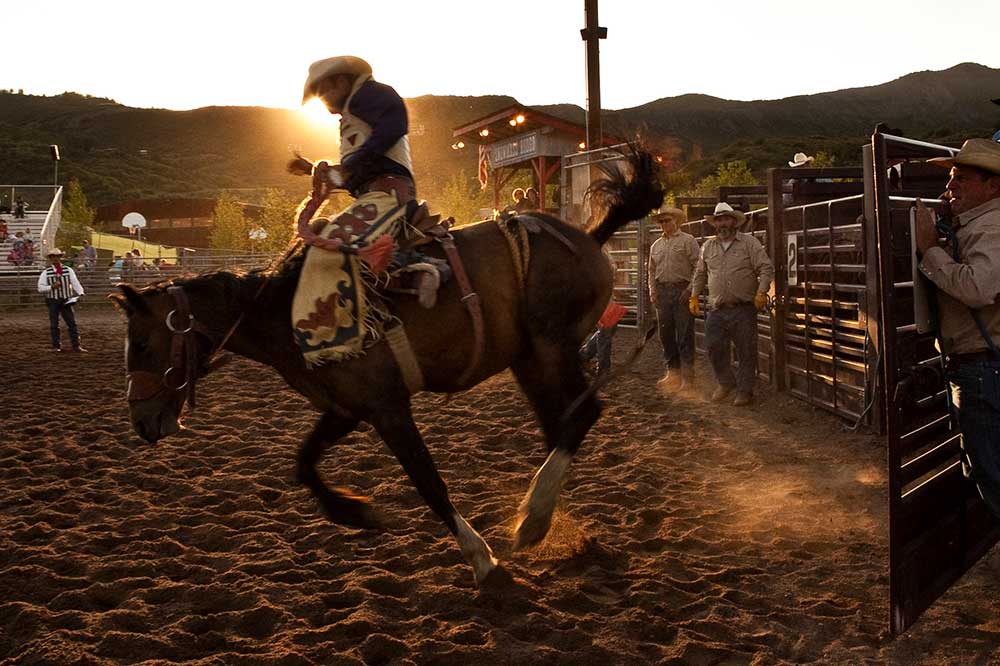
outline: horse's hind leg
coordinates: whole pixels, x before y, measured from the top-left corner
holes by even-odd
[[[373,415],[371,422],[395,455],[427,504],[443,521],[456,538],[462,554],[473,568],[476,584],[480,584],[498,564],[488,544],[451,504],[447,489],[414,422],[408,403],[380,410]]]
[[[316,466],[324,451],[324,445],[335,443],[342,437],[354,430],[358,424],[358,420],[333,412],[326,412],[320,418],[313,430],[300,447],[298,454],[297,469],[297,479],[309,488],[320,503],[329,519],[334,523],[363,528],[375,528],[379,526],[379,522],[368,501],[364,498],[353,495],[339,488],[329,488],[324,482],[318,472]]]
[[[600,405],[595,397],[589,396],[575,409],[571,417],[563,421],[563,416],[572,403],[587,390],[586,380],[581,370],[574,346],[561,347],[553,343],[535,343],[533,354],[516,362],[512,368],[517,379],[539,417],[550,454],[536,473],[518,509],[513,546],[515,550],[539,543],[547,535],[563,481],[570,464],[584,437],[600,415]]]

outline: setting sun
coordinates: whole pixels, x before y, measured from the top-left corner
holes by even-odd
[[[302,112],[310,121],[323,126],[335,127],[339,125],[340,116],[331,114],[319,98],[313,98],[300,108]]]

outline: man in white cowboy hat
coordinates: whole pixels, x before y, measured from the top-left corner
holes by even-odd
[[[752,402],[757,360],[757,311],[766,309],[767,295],[774,273],[773,265],[760,242],[750,234],[738,232],[746,216],[723,201],[716,205],[714,214],[705,217],[716,229],[716,235],[703,243],[693,276],[689,306],[692,315],[700,315],[699,297],[707,283],[709,309],[705,325],[706,347],[718,385],[712,396],[714,402],[724,401],[735,388],[734,406],[744,406]],[[738,368],[734,377],[730,361],[730,344],[736,347]]]
[[[320,98],[331,114],[340,114],[340,164],[329,169],[328,177],[333,185],[345,188],[357,197],[374,191],[386,195],[394,194],[397,199],[411,199],[415,196],[408,134],[408,116],[404,102],[394,89],[373,79],[371,65],[356,56],[337,56],[317,61],[310,66],[303,92],[302,104],[314,97]],[[383,177],[396,177],[388,182],[378,182]]]
[[[85,292],[72,268],[62,265],[63,252],[58,248],[52,248],[47,255],[51,265],[41,272],[37,285],[38,291],[45,295],[49,313],[51,345],[50,351],[61,352],[59,318],[61,315],[67,327],[73,352],[86,352],[80,342],[73,306]]]
[[[1000,144],[987,139],[969,139],[955,157],[930,159],[931,163],[950,168],[950,178],[943,198],[949,202],[952,215],[951,225],[947,232],[950,241],[944,248],[940,245],[933,212],[918,200],[916,206],[916,247],[921,256],[920,269],[937,287],[941,352],[947,356],[946,372],[951,391],[954,413],[962,434],[963,470],[977,485],[982,496],[995,515],[1000,519],[1000,348],[1000,188]]]
[[[681,390],[693,387],[694,377],[694,320],[688,308],[691,278],[701,250],[693,236],[679,229],[679,225],[686,223],[686,213],[678,208],[663,208],[652,217],[661,226],[661,236],[654,241],[649,252],[648,271],[649,297],[656,310],[659,334],[666,368],[660,382]]]
[[[373,80],[371,66],[359,57],[342,55],[317,61],[310,66],[303,92],[302,103],[317,96],[331,113],[340,115],[340,164],[317,163],[313,170],[314,183],[326,180],[334,187],[348,190],[356,201],[328,220],[318,234],[355,250],[357,254],[324,251],[307,253],[291,310],[296,339],[310,364],[328,360],[338,360],[361,352],[360,342],[378,337],[369,335],[374,317],[364,294],[363,276],[384,273],[393,255],[393,240],[417,232],[408,225],[417,205],[408,135],[408,117],[405,103],[392,87]],[[423,272],[416,273],[416,288],[421,304],[430,307],[434,304],[443,269],[415,259]],[[317,303],[325,303],[340,288],[313,276],[338,275],[346,269],[353,294],[339,296],[337,312],[320,321]],[[351,335],[348,342],[340,342],[348,318],[365,329]],[[293,160],[288,169],[294,172],[303,168],[301,160]]]

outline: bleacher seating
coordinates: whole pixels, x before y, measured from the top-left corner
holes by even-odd
[[[15,219],[12,214],[5,214],[1,216],[8,224],[8,238],[0,244],[0,275],[14,275],[19,273],[32,272],[36,275],[45,264],[45,258],[41,255],[41,232],[48,212],[33,210],[27,211],[24,219]],[[7,261],[7,255],[11,252],[16,232],[26,232],[30,229],[36,249],[35,265],[30,267],[16,267]]]

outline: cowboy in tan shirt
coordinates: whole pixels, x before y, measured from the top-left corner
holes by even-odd
[[[922,258],[919,269],[938,286],[941,351],[948,355],[946,373],[952,395],[951,406],[962,434],[963,472],[975,482],[981,495],[994,514],[1000,519],[1000,348],[1000,184],[1000,144],[984,139],[970,139],[954,158],[937,158],[929,161],[951,169],[945,197],[950,202],[954,240],[947,248],[940,248],[932,211],[917,201],[915,241]]]
[[[688,308],[688,298],[690,294],[690,282],[699,254],[699,246],[693,236],[678,229],[678,225],[686,223],[686,214],[678,208],[666,208],[653,216],[653,220],[660,224],[662,235],[654,241],[650,249],[648,265],[649,295],[657,313],[658,330],[667,369],[659,383],[669,383],[671,388],[683,389],[692,387],[694,378],[694,320]]]
[[[719,203],[709,220],[716,229],[716,236],[705,241],[693,277],[689,306],[692,314],[700,314],[698,297],[707,283],[709,291],[708,302],[711,309],[706,318],[705,329],[707,352],[719,385],[712,396],[712,401],[721,402],[736,388],[735,406],[746,406],[752,401],[757,359],[757,331],[756,312],[766,307],[766,297],[774,272],[773,266],[762,245],[752,235],[738,232],[745,219],[744,214],[725,203]],[[736,347],[738,367],[735,377],[730,362],[730,344]]]

